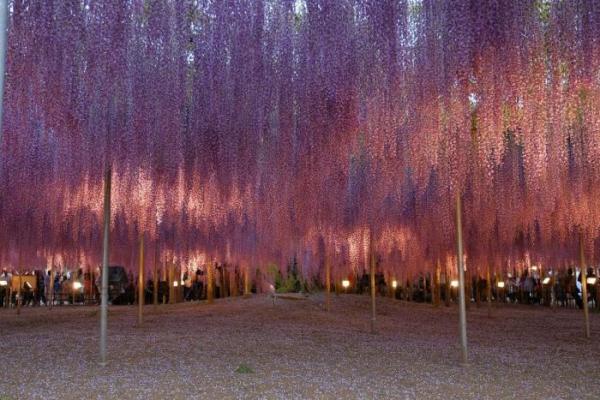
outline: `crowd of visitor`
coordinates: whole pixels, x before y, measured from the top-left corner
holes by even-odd
[[[582,287],[580,272],[570,268],[557,272],[549,272],[544,276],[535,270],[509,273],[502,277],[492,273],[490,288],[484,276],[471,276],[466,279],[467,301],[474,303],[486,302],[491,294],[490,301],[516,304],[556,306],[583,308]],[[0,275],[0,307],[15,307],[19,295],[22,306],[41,306],[71,304],[99,304],[101,279],[100,272],[77,270],[52,273],[48,271],[38,270],[20,274],[4,269]],[[381,295],[389,295],[401,300],[450,304],[458,301],[457,281],[445,277],[443,273],[436,279],[434,274],[423,274],[410,279],[398,281],[386,278],[379,272],[375,277],[377,292]],[[207,296],[207,275],[202,267],[192,271],[185,271],[170,282],[167,276],[157,277],[157,301],[161,303],[204,300]],[[131,272],[127,273],[123,267],[110,267],[109,278],[109,301],[113,304],[133,304],[137,302],[137,281]],[[214,298],[234,296],[243,293],[242,277],[238,268],[229,268],[216,264],[214,271]],[[337,292],[364,294],[370,293],[370,275],[366,271],[348,279],[348,287],[342,289],[338,283],[333,286]],[[600,282],[594,269],[590,268],[588,272],[588,302],[593,307],[600,308]],[[154,280],[151,276],[144,286],[144,300],[146,304],[154,303]],[[261,292],[264,285],[257,284],[258,276],[252,282],[252,292]],[[303,284],[301,288],[307,288],[308,284]],[[313,289],[318,289],[318,282]]]

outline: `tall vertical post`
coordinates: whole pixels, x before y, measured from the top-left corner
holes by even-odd
[[[140,232],[139,257],[138,282],[138,325],[142,325],[143,321],[143,308],[145,300],[144,291],[144,234]]]
[[[580,260],[582,292],[582,299],[584,316],[585,334],[585,338],[590,338],[590,328],[589,317],[587,289],[587,269],[585,261],[584,246],[584,239],[583,234],[584,233],[580,232],[579,242],[580,254]]]
[[[168,273],[168,277],[169,299],[169,304],[175,304],[176,302],[175,295],[176,297],[175,288],[175,280],[174,261],[170,261],[172,262],[167,262]]]
[[[104,231],[103,236],[103,250],[102,263],[101,286],[101,299],[100,322],[100,365],[106,365],[107,339],[107,325],[108,303],[108,280],[109,258],[109,238],[110,230],[111,196],[111,185],[112,173],[111,168],[107,166],[105,171],[104,184],[104,207],[103,211],[104,215],[103,226]]]
[[[462,204],[460,191],[456,190],[456,230],[457,252],[457,263],[459,282],[459,328],[462,357],[462,364],[468,364],[467,342],[466,319],[465,279],[463,253],[462,228]]]
[[[23,251],[19,250],[18,261],[18,267],[17,265],[18,273],[18,285],[17,289],[16,308],[16,313],[20,315],[20,310],[22,302],[22,292],[21,294],[23,284],[22,281],[22,252]]]
[[[326,311],[330,311],[331,286],[331,267],[329,258],[327,254],[325,256],[325,275],[326,297]]]
[[[54,281],[55,277],[54,260],[54,255],[53,255],[51,260],[50,271],[49,293],[49,299],[48,297],[49,305],[49,309],[51,310],[53,306],[54,300]],[[92,283],[93,285],[93,280]]]
[[[207,264],[207,303],[209,304],[213,303],[214,299],[214,283],[213,264],[210,260]]]
[[[370,256],[369,254],[370,270],[370,278],[371,300],[371,333],[375,333],[376,311],[376,294],[375,265],[375,256],[373,246],[371,241],[369,248]]]
[[[251,292],[250,273],[250,269],[249,265],[245,265],[243,273],[244,273],[244,297],[247,298],[251,296]]]
[[[488,317],[491,317],[492,297],[492,284],[490,270],[489,264],[487,265],[486,274],[486,291],[487,303]]]
[[[153,267],[153,303],[154,311],[158,310],[157,309],[158,303],[158,264],[159,260],[158,243],[156,243],[155,246],[155,251]]]

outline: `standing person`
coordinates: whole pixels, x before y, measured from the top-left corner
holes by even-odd
[[[0,307],[8,307],[9,303],[8,299],[7,299],[10,286],[10,283],[7,270],[3,268],[2,274],[0,274],[0,279],[3,283],[0,287]]]

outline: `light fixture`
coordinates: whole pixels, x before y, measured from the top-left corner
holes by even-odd
[[[459,281],[457,280],[453,280],[450,282],[450,286],[453,288],[458,288],[459,286]]]
[[[0,280],[0,286],[7,286],[8,284],[7,280]]]
[[[534,271],[537,271],[538,267],[537,266],[533,266],[530,268]]]
[[[595,277],[587,277],[587,284],[594,285],[596,284],[597,280],[597,278]]]
[[[82,288],[82,286],[81,282],[77,281],[76,281],[74,282],[73,283],[73,288],[74,290],[78,290]]]
[[[542,284],[547,285],[550,281],[550,277],[545,277],[542,282]]]
[[[505,287],[505,283],[503,281],[499,281],[498,283],[497,281],[497,287],[499,288],[503,288]]]
[[[173,283],[173,287],[178,287],[179,284],[178,281],[174,281]]]
[[[393,280],[391,284],[393,289],[396,289],[398,284],[396,280]]]
[[[346,290],[350,285],[350,284],[349,280],[344,280],[342,281],[342,285]]]

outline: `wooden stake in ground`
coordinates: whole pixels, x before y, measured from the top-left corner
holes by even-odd
[[[243,272],[244,276],[244,297],[247,298],[251,296],[250,274],[250,269],[248,265],[247,264],[244,268]]]
[[[462,357],[462,363],[467,365],[468,361],[467,342],[466,319],[465,279],[463,253],[462,230],[462,200],[459,190],[456,193],[456,230],[457,252],[457,264],[459,280],[459,328]]]
[[[213,263],[209,261],[207,264],[207,303],[209,304],[213,303],[214,299],[214,284]]]
[[[100,361],[101,365],[106,365],[107,324],[108,304],[108,280],[109,258],[109,245],[110,223],[111,199],[111,181],[112,175],[111,168],[107,166],[105,171],[104,184],[104,216],[103,227],[104,231],[103,236],[103,251],[102,264],[101,287],[101,299],[100,322]]]
[[[486,291],[487,303],[488,317],[491,317],[492,309],[492,284],[489,265],[488,263],[486,270]]]
[[[331,288],[331,270],[330,261],[328,255],[325,255],[325,275],[326,297],[326,311],[330,312],[330,300],[331,294],[330,296]]]
[[[153,268],[153,306],[155,312],[157,310],[158,302],[158,264],[159,260],[158,243],[156,243],[155,246],[155,250]]]
[[[143,321],[143,308],[145,300],[144,291],[144,234],[142,233],[140,234],[139,255],[138,284],[138,325],[142,325]]]
[[[169,279],[168,278],[169,296],[169,304],[175,304],[175,282],[174,277],[175,279],[174,266],[174,262],[172,261],[167,264],[168,269],[168,273]]]
[[[371,309],[372,313],[371,318],[371,333],[375,333],[376,311],[376,290],[375,267],[375,256],[372,244],[371,243],[370,250],[370,278],[371,300]]]
[[[589,312],[588,307],[587,284],[587,269],[585,261],[583,233],[580,232],[579,245],[580,243],[580,264],[581,272],[580,272],[582,288],[582,299],[584,316],[585,332],[585,337],[590,339],[591,333],[590,335]]]
[[[21,250],[19,250],[18,257],[17,270],[18,268],[18,282],[16,303],[16,313],[20,315],[20,311],[22,303],[22,293],[21,295],[23,285],[22,278],[23,271],[22,264],[22,254]]]
[[[438,308],[441,302],[441,287],[440,283],[441,279],[441,270],[440,261],[438,258],[437,262],[434,277],[434,282],[433,301],[433,305]]]

